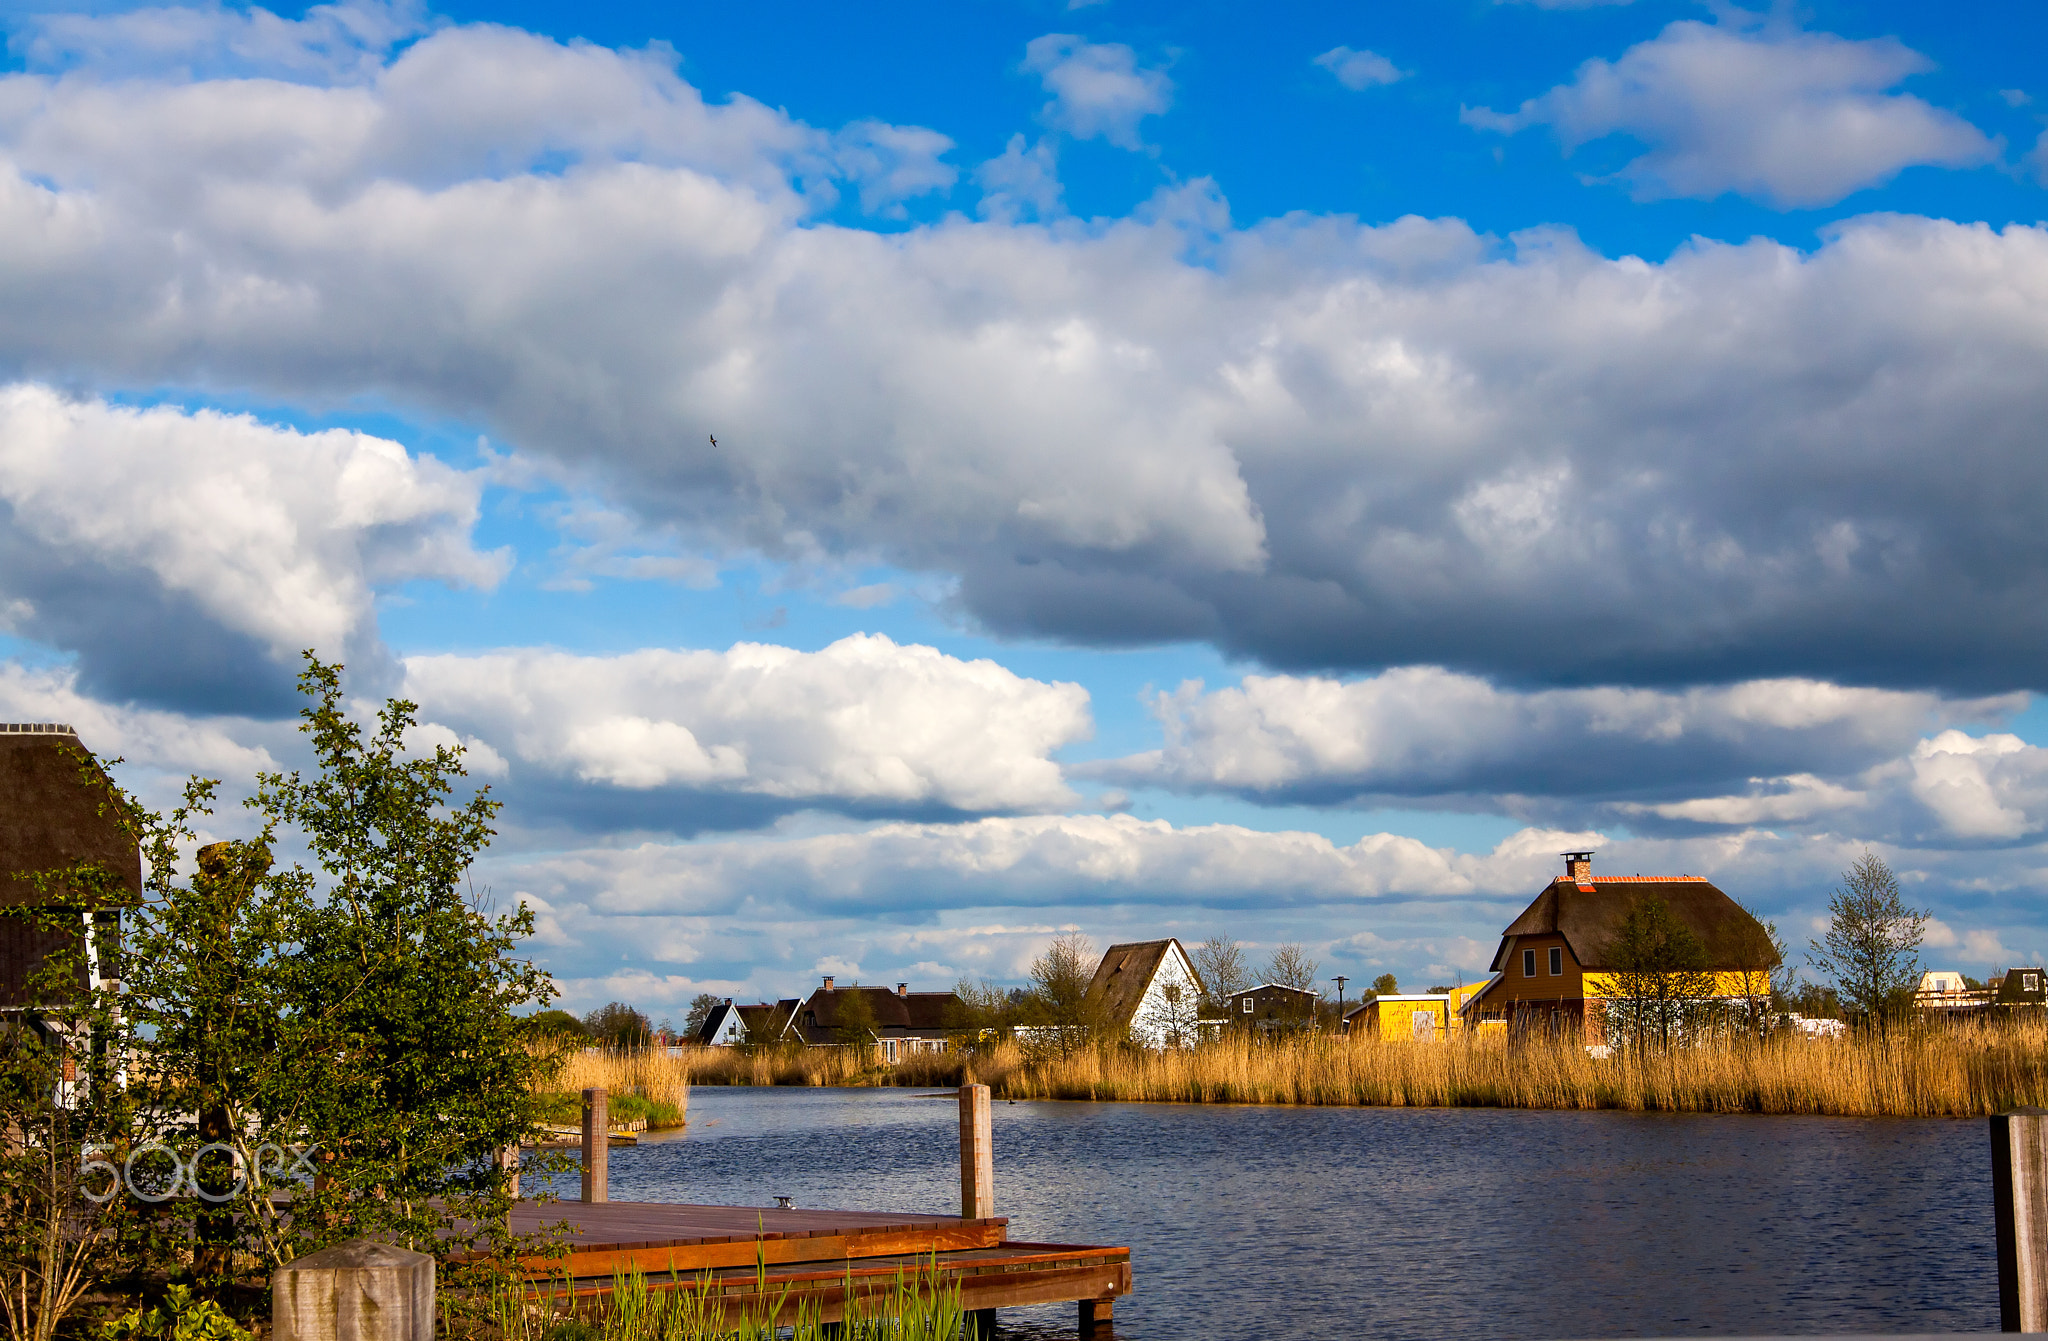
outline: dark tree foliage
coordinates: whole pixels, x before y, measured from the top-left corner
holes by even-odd
[[[698,993],[691,1001],[683,1029],[687,1035],[694,1037],[701,1029],[707,1020],[724,1004],[725,998],[711,993]]]
[[[1373,980],[1370,990],[1372,996],[1395,995],[1399,990],[1397,978],[1393,973],[1383,973]]]
[[[526,1027],[536,1038],[581,1040],[589,1038],[588,1032],[582,1020],[568,1011],[555,1008],[537,1012],[526,1018]]]
[[[646,1047],[652,1042],[653,1025],[647,1016],[626,1003],[614,1001],[588,1013],[583,1020],[585,1031],[597,1046],[617,1050],[623,1050]]]

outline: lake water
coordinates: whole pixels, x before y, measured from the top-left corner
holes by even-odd
[[[1524,1340],[1635,1335],[1997,1331],[1998,1320],[1987,1123],[1442,1109],[1279,1108],[997,1101],[994,1111],[996,1213],[1010,1216],[1012,1239],[1130,1245],[1136,1290],[1116,1305],[1116,1335],[1124,1339],[1326,1337],[1438,1340],[1485,1335]],[[612,1198],[766,1206],[787,1195],[799,1206],[953,1214],[958,1212],[957,1104],[913,1090],[693,1089],[688,1133],[611,1151]],[[1073,1305],[1003,1311],[1006,1335],[1046,1339],[1075,1333]]]

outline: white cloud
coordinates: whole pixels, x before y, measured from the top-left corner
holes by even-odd
[[[980,164],[974,176],[984,195],[976,208],[981,216],[1007,225],[1027,218],[1050,219],[1060,214],[1063,189],[1058,179],[1055,149],[1049,138],[1042,138],[1027,149],[1025,135],[1012,135],[1003,154]]]
[[[220,778],[234,785],[251,785],[257,772],[278,770],[278,760],[260,743],[251,743],[250,736],[263,734],[253,723],[231,719],[202,719],[166,711],[107,703],[80,691],[75,670],[68,667],[32,668],[0,660],[0,720],[15,722],[58,722],[74,726],[84,747],[101,759],[123,758],[132,786],[140,787],[146,779],[181,778],[191,772]]]
[[[342,3],[311,6],[300,20],[284,19],[262,8],[232,9],[218,3],[172,7],[146,7],[113,14],[51,13],[29,15],[15,23],[7,45],[33,68],[89,67],[100,73],[159,73],[170,68],[210,74],[230,73],[332,79],[373,76],[390,51],[429,28],[425,7],[416,0],[346,0]]]
[[[1841,224],[1814,250],[1697,242],[1660,261],[1601,258],[1555,231],[1491,240],[1454,221],[1401,220],[1377,227],[1302,215],[1237,229],[1214,191],[1184,190],[1139,219],[1012,226],[1031,206],[1014,179],[1005,208],[885,235],[816,223],[815,207],[844,187],[834,136],[741,99],[712,107],[658,55],[555,44],[507,29],[447,28],[408,46],[368,82],[333,88],[254,81],[0,80],[0,359],[87,387],[228,384],[265,399],[371,400],[462,420],[633,512],[674,551],[618,551],[621,565],[689,554],[859,561],[952,579],[960,612],[999,634],[1117,643],[1196,639],[1287,669],[1430,663],[1548,683],[1700,683],[1762,673],[1994,690],[2029,683],[2048,652],[2048,466],[2034,446],[2048,407],[2048,232],[1882,216]]]
[[[2024,699],[1949,701],[1932,694],[1843,687],[1805,680],[1760,681],[1675,692],[1611,687],[1520,692],[1433,667],[1408,667],[1349,682],[1317,677],[1247,675],[1239,685],[1210,691],[1194,681],[1152,700],[1167,737],[1162,750],[1076,770],[1083,774],[1190,791],[1227,791],[1262,799],[1343,800],[1364,796],[1526,795],[1635,797],[1689,787],[1686,800],[1667,806],[1635,804],[1635,812],[1707,822],[1750,824],[1849,803],[1852,793],[1815,779],[1791,780],[1779,796],[1694,800],[1700,787],[1797,770],[1849,774],[1909,753],[1931,727],[2018,711]]]
[[[1962,839],[2015,839],[2040,832],[2048,823],[2048,752],[2028,745],[2015,735],[2000,733],[1977,737],[1951,729],[1920,745],[1912,759],[1911,793],[1938,819],[1949,834]]]
[[[1131,47],[1118,43],[1093,44],[1074,34],[1047,34],[1028,42],[1023,69],[1038,74],[1052,98],[1039,114],[1046,125],[1080,139],[1101,138],[1121,147],[1134,150],[1143,147],[1138,125],[1146,116],[1163,114],[1170,108],[1173,84],[1162,68],[1140,66]]]
[[[859,586],[839,593],[832,598],[834,604],[855,609],[871,609],[886,606],[894,601],[898,593],[891,583],[877,583]]]
[[[808,804],[935,808],[974,812],[1051,809],[1073,801],[1051,752],[1090,733],[1087,693],[1077,685],[1026,680],[987,660],[965,661],[880,636],[855,635],[813,654],[762,644],[740,644],[725,652],[647,650],[610,657],[528,649],[479,655],[418,656],[407,659],[405,689],[433,719],[480,738],[533,773],[623,790],[731,793]]]
[[[1994,160],[1998,146],[1962,118],[1912,95],[1887,92],[1906,78],[1933,68],[1926,58],[1890,38],[1856,41],[1825,33],[1740,28],[1681,19],[1612,62],[1594,58],[1581,66],[1573,81],[1527,101],[1511,115],[1469,108],[1464,119],[1478,127],[1511,133],[1533,125],[1551,125],[1568,151],[1610,135],[1625,134],[1649,147],[1617,173],[1643,198],[1751,195],[1782,208],[1821,206],[1887,180],[1908,166],[1972,167]]]
[[[143,410],[66,399],[44,385],[0,385],[0,546],[12,557],[0,571],[0,590],[14,598],[17,625],[48,641],[82,650],[88,676],[134,693],[146,691],[151,676],[174,676],[179,656],[203,662],[208,634],[223,645],[242,638],[275,665],[291,665],[308,646],[332,656],[375,647],[373,592],[379,586],[424,578],[487,587],[503,574],[506,555],[477,553],[468,534],[477,514],[480,481],[386,440],[342,429],[306,434],[263,424],[247,416],[161,407]],[[168,609],[188,626],[160,642],[151,627]]]
[[[1344,87],[1356,91],[1375,86],[1396,83],[1410,73],[1402,71],[1388,58],[1368,50],[1355,50],[1346,46],[1338,46],[1314,58],[1313,63],[1329,71]]]

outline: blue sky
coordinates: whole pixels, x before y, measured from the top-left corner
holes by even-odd
[[[787,995],[822,971],[877,981],[1014,980],[1050,934],[1305,943],[1332,975],[1471,978],[1565,847],[1596,846],[1609,870],[1708,873],[1805,943],[1836,875],[1868,846],[1933,914],[1928,963],[1981,973],[2048,952],[2048,737],[2043,354],[2048,354],[2047,19],[2026,6],[1403,3],[1365,7],[1082,4],[425,7],[354,1],[305,9],[0,5],[0,716],[73,721],[155,798],[190,770],[229,777],[299,760],[289,683],[301,647],[346,660],[363,700],[402,691],[508,803],[484,883],[539,913],[535,948],[579,1009],[618,997],[677,1018],[693,994]]]

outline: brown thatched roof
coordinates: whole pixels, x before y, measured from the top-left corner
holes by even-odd
[[[816,990],[797,1013],[797,1025],[809,1042],[833,1041],[831,1036],[840,1026],[840,1008],[857,993],[867,1001],[877,1033],[886,1036],[892,1030],[923,1034],[937,1033],[949,1028],[949,1009],[960,1004],[954,992],[898,992],[885,987],[850,986]]]
[[[1173,937],[1162,940],[1115,944],[1106,950],[1090,982],[1086,996],[1102,1010],[1106,1022],[1113,1028],[1129,1026],[1152,978],[1177,942]]]
[[[1761,963],[1757,951],[1767,943],[1759,923],[1736,902],[1703,877],[1602,877],[1583,882],[1564,877],[1556,878],[1503,933],[1503,939],[1490,968],[1500,970],[1513,937],[1560,933],[1583,969],[1601,970],[1613,967],[1607,955],[1629,911],[1641,900],[1653,896],[1665,902],[1676,920],[1690,928],[1706,946],[1709,968],[1734,970],[1777,966],[1778,956],[1764,949]]]
[[[32,883],[16,876],[58,869],[80,861],[95,861],[112,873],[138,898],[141,891],[141,863],[136,841],[110,816],[98,812],[105,793],[81,780],[80,763],[73,753],[84,748],[71,728],[31,724],[0,724],[0,906],[17,906],[37,901]]]

